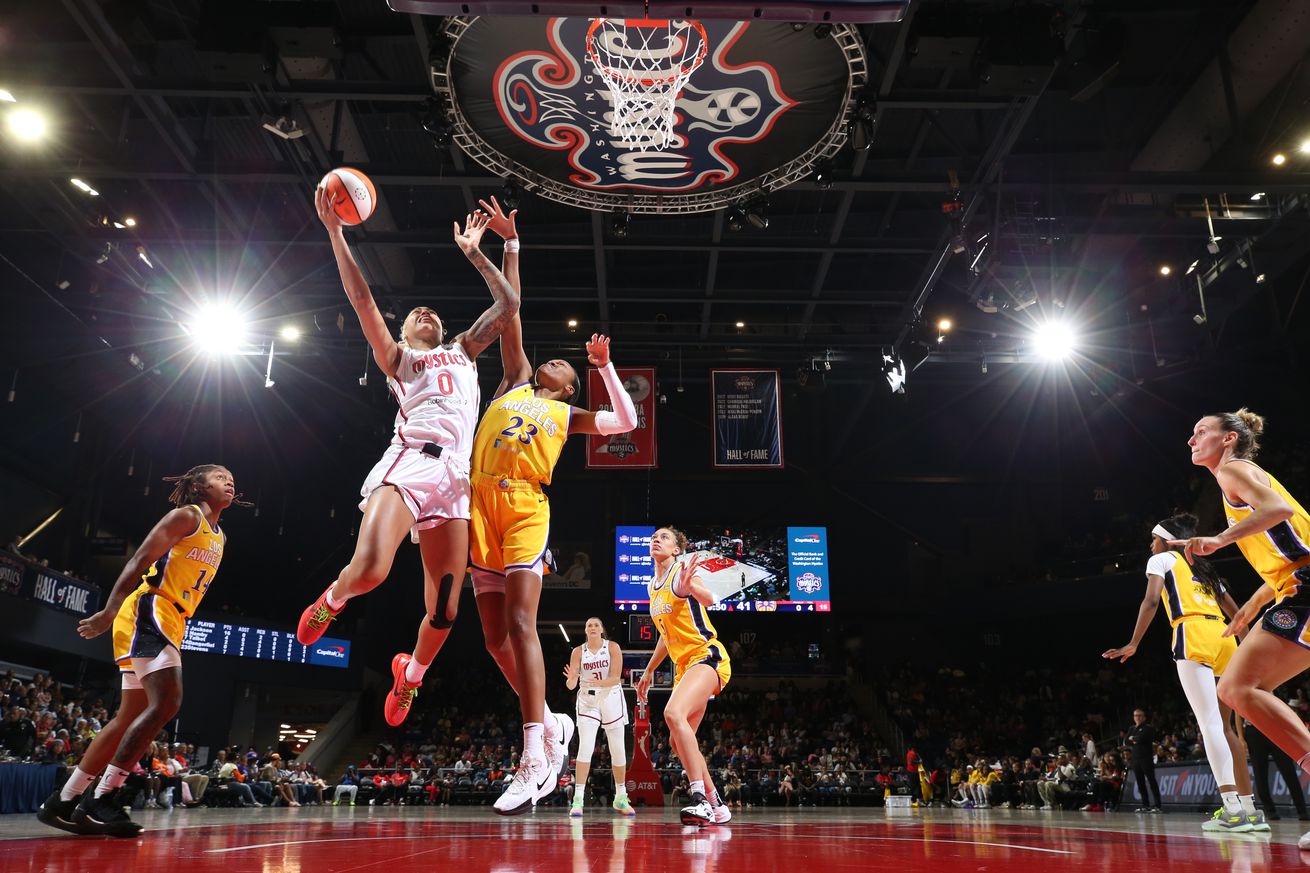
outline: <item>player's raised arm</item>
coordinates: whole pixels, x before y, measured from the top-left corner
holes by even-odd
[[[462,230],[457,221],[454,225],[454,241],[483,276],[494,299],[493,305],[483,312],[470,328],[455,339],[465,350],[470,357],[475,358],[500,336],[519,311],[519,293],[506,277],[480,250],[480,242],[487,228],[488,216],[479,211],[466,216],[465,226]]]
[[[519,269],[519,254],[520,242],[516,226],[517,209],[505,214],[496,198],[492,197],[490,201],[480,200],[479,204],[489,217],[487,224],[488,229],[502,237],[505,244],[502,257],[502,271],[506,278],[521,298],[522,288]],[[501,354],[504,375],[493,396],[498,397],[514,386],[521,385],[532,379],[532,367],[524,351],[522,336],[521,316],[517,312],[500,336]]]
[[[1164,580],[1162,576],[1155,574],[1148,574],[1148,583],[1146,593],[1139,607],[1139,612],[1131,640],[1128,644],[1122,647],[1109,649],[1101,655],[1106,659],[1118,659],[1121,663],[1125,662],[1136,653],[1142,639],[1160,606]]]
[[[333,209],[329,196],[324,188],[320,187],[315,190],[315,206],[319,218],[327,230],[346,295],[355,312],[378,365],[388,377],[394,378],[401,359],[401,349],[392,337],[374,300],[370,289],[344,238],[342,226]]]
[[[570,659],[563,672],[566,680],[566,685],[569,690],[573,690],[577,688],[580,680],[581,670],[581,654],[582,646],[574,647]]]
[[[589,362],[600,370],[612,408],[595,412],[584,410],[575,411],[570,418],[569,433],[610,435],[629,432],[637,426],[636,410],[631,398],[623,386],[611,361],[609,353],[610,337],[594,334],[586,345]]]

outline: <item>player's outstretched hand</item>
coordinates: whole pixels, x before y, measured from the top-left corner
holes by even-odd
[[[646,671],[638,681],[636,688],[636,696],[638,701],[645,703],[648,699],[648,694],[651,683],[651,675],[650,671]]]
[[[567,682],[572,685],[579,679],[580,674],[580,670],[574,667],[571,662],[566,664],[563,672]]]
[[[1169,545],[1184,546],[1184,556],[1190,565],[1194,557],[1211,555],[1223,546],[1217,537],[1200,536],[1182,540],[1168,540]]]
[[[1138,646],[1130,643],[1122,647],[1109,649],[1103,653],[1102,657],[1106,659],[1118,659],[1120,663],[1124,663],[1136,653]]]
[[[682,566],[679,579],[679,589],[685,594],[689,592],[691,583],[697,574],[698,569],[703,560],[702,556],[698,554]]]
[[[1242,606],[1233,616],[1221,636],[1226,637],[1236,636],[1240,639],[1244,638],[1246,631],[1259,614],[1259,606],[1254,607],[1249,603]]]
[[[609,350],[610,338],[604,335],[594,334],[586,344],[589,362],[595,367],[602,368],[610,363]]]
[[[494,195],[489,202],[485,200],[479,200],[480,207],[488,216],[487,228],[500,236],[504,240],[517,239],[516,221],[517,209],[512,210],[506,215]]]
[[[317,214],[319,219],[330,233],[341,230],[342,224],[335,212],[330,196],[324,187],[320,186],[315,189],[314,201]]]
[[[102,610],[93,615],[81,620],[78,627],[78,632],[83,638],[91,639],[104,633],[111,628],[116,613]]]
[[[466,221],[462,231],[458,222],[454,222],[454,238],[456,243],[466,256],[471,257],[479,252],[480,242],[487,228],[488,216],[480,211],[466,215]]]

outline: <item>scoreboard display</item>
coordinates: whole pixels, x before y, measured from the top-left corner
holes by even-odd
[[[628,614],[628,644],[633,645],[654,645],[658,640],[658,632],[649,614]]]
[[[343,668],[349,667],[350,641],[325,637],[310,646],[305,646],[299,643],[294,632],[281,631],[251,626],[193,620],[188,622],[181,650],[281,662]]]

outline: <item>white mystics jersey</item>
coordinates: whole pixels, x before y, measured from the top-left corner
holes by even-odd
[[[466,466],[469,462],[480,402],[476,363],[458,342],[427,351],[402,347],[402,356],[395,379],[388,378],[388,385],[399,405],[392,444],[418,449],[430,442],[442,447],[452,460],[461,459]]]
[[[591,652],[585,642],[581,648],[580,683],[583,687],[610,677],[611,663],[609,641],[602,640],[602,646],[599,652]]]

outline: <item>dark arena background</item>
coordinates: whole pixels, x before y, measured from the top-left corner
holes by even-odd
[[[1102,870],[1115,866],[1242,873],[1302,865],[1305,772],[1244,728],[1264,829],[1201,830],[1222,799],[1175,668],[1169,624],[1158,616],[1126,664],[1101,655],[1132,637],[1155,523],[1184,510],[1205,536],[1228,526],[1216,477],[1192,463],[1188,440],[1201,417],[1248,406],[1267,420],[1259,462],[1303,500],[1310,491],[1307,350],[1310,326],[1310,6],[1300,0],[909,0],[591,4],[414,0],[60,0],[9,4],[0,16],[0,554],[0,870],[372,871],[449,865],[479,871]],[[433,307],[452,334],[469,328],[492,297],[451,236],[483,198],[519,210],[524,350],[534,364],[561,357],[578,369],[584,410],[609,404],[583,343],[604,333],[639,420],[632,433],[571,439],[550,483],[549,559],[537,614],[550,710],[575,713],[563,672],[592,615],[622,649],[626,760],[599,742],[584,786],[571,767],[527,816],[498,817],[491,805],[511,783],[523,744],[519,703],[488,652],[468,579],[454,625],[400,728],[383,720],[396,652],[407,652],[426,609],[420,549],[405,541],[384,584],[352,601],[318,642],[297,641],[300,614],[351,559],[360,530],[360,486],[392,438],[397,404],[346,297],[312,199],[316,184],[337,166],[369,176],[371,217],[344,233],[393,337],[415,306]],[[124,566],[169,507],[170,477],[210,462],[227,467],[248,506],[225,510],[223,565],[181,640],[185,696],[116,799],[144,829],[131,839],[54,831],[35,815],[71,775],[124,696],[109,634],[82,639],[77,623],[100,611]],[[664,717],[674,676],[666,663],[641,710],[634,688],[660,635],[647,610],[656,575],[650,538],[662,524],[686,530],[714,604],[705,610],[732,665],[732,681],[709,702],[697,738],[731,822],[685,827],[677,811],[695,800]],[[659,23],[655,48],[705,51],[673,88],[637,72],[623,85],[664,92],[635,139],[614,133],[613,91],[587,44],[594,15]],[[1238,606],[1262,583],[1234,546],[1212,556]],[[495,343],[477,361],[483,413],[503,373]],[[1310,720],[1310,681],[1297,676],[1274,692]],[[625,764],[635,817],[616,812],[613,766]],[[1162,814],[1133,776],[1152,761]],[[482,249],[499,265],[501,240],[488,231]],[[1130,733],[1139,709],[1155,734]],[[667,144],[652,124],[671,111]]]

